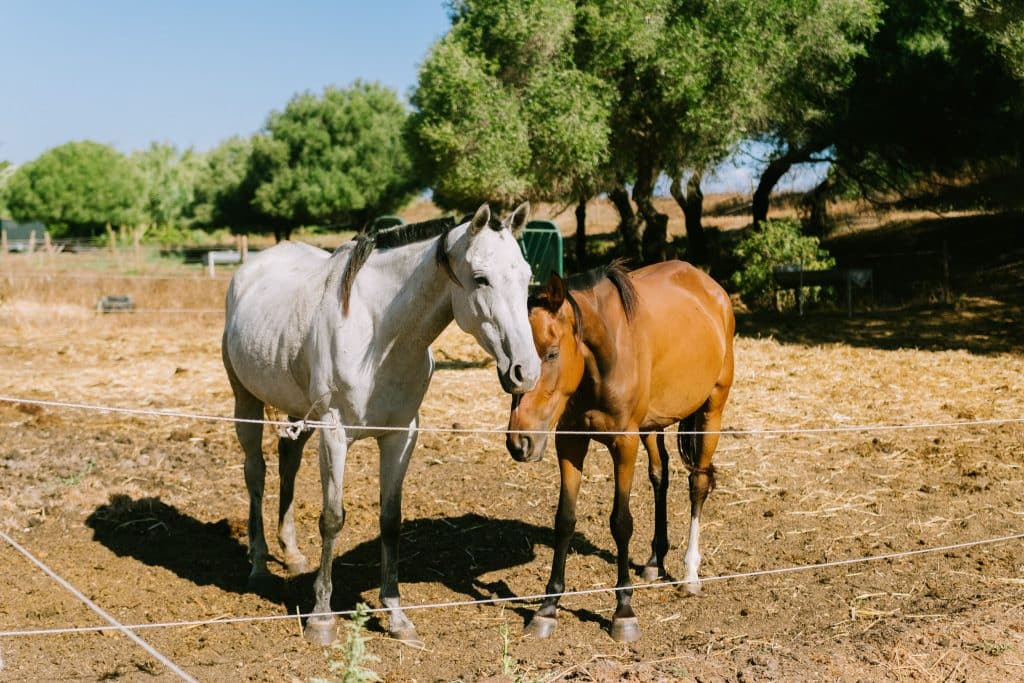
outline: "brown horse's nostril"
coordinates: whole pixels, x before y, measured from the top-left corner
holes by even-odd
[[[506,438],[506,447],[513,459],[519,462],[525,461],[531,455],[532,441],[529,436],[516,434],[508,434]]]
[[[521,435],[520,439],[521,443],[522,457],[524,459],[531,457],[533,442],[531,437],[527,435]]]

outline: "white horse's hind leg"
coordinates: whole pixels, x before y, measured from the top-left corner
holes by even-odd
[[[300,465],[303,448],[313,431],[304,431],[295,439],[281,437],[278,444],[280,480],[280,494],[278,524],[278,540],[284,556],[284,560],[289,572],[294,575],[308,571],[308,561],[299,549],[296,540],[294,520],[294,490],[296,475]]]
[[[394,432],[378,438],[380,453],[380,526],[382,558],[380,598],[382,603],[389,611],[389,631],[392,636],[405,642],[421,644],[413,624],[400,608],[400,597],[398,584],[399,544],[401,517],[402,488],[410,457],[416,445],[418,418],[410,424],[410,431]]]
[[[325,614],[331,611],[332,569],[335,544],[343,526],[345,517],[343,495],[344,471],[348,446],[347,437],[337,410],[331,410],[329,414],[321,416],[321,420],[334,422],[337,428],[321,430],[319,461],[323,499],[323,507],[319,523],[322,542],[322,548],[320,566],[314,583],[315,603],[313,611],[324,616],[313,616],[308,619],[304,632],[305,639],[318,644],[328,645],[336,639],[336,616]]]
[[[245,456],[244,470],[245,480],[249,496],[248,541],[251,569],[248,581],[248,589],[260,593],[266,593],[270,588],[271,576],[267,568],[268,550],[265,538],[262,511],[265,477],[265,464],[262,448],[263,425],[258,423],[235,422],[236,434]],[[235,394],[235,405],[234,416],[239,419],[258,420],[263,419],[263,403],[236,382],[232,382]]]

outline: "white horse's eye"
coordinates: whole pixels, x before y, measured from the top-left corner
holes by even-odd
[[[473,279],[476,285],[481,287],[485,286],[489,286],[489,281],[487,277],[482,275],[474,275]]]

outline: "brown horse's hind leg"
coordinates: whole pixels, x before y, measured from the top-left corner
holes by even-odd
[[[715,471],[712,461],[719,439],[718,432],[721,428],[722,413],[729,392],[730,384],[716,386],[708,400],[696,413],[680,422],[680,432],[705,432],[696,434],[679,434],[680,453],[689,471],[689,487],[691,514],[687,549],[684,558],[684,588],[695,596],[702,590],[698,572],[702,557],[700,551],[700,519],[704,503],[709,493],[715,486]]]
[[[654,496],[655,523],[654,534],[652,541],[652,553],[641,572],[642,579],[646,582],[652,582],[666,575],[664,560],[669,548],[667,529],[667,493],[669,482],[668,454],[665,445],[664,432],[651,432],[643,435],[642,439],[649,458],[648,473]]]
[[[278,540],[284,556],[284,561],[291,575],[297,575],[308,571],[308,561],[299,549],[296,540],[294,517],[294,489],[297,472],[301,463],[302,450],[313,432],[309,430],[300,433],[296,439],[281,437],[278,443],[280,481],[280,495],[278,515]]]

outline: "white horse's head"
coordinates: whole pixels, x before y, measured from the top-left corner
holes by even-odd
[[[455,319],[460,328],[473,336],[485,351],[495,358],[501,387],[509,394],[522,394],[533,388],[540,374],[540,361],[534,345],[528,317],[527,302],[531,271],[516,240],[528,220],[529,204],[524,202],[502,221],[492,220],[489,207],[485,204],[478,209],[462,235],[456,239],[449,253],[449,262],[456,282],[451,287],[452,306]]]

